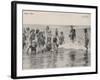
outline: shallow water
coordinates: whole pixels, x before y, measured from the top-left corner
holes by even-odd
[[[22,60],[23,64],[23,66],[22,64],[23,69],[36,69],[51,68],[56,68],[69,67],[73,67],[86,66],[90,66],[90,53],[89,51],[80,49],[81,50],[69,49],[58,49],[58,53],[52,52],[37,53],[36,55],[28,55],[24,53],[23,56]]]

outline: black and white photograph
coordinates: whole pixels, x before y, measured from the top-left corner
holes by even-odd
[[[32,11],[24,11],[23,9],[23,26],[22,30],[23,30],[22,36],[23,40],[22,46],[23,44],[23,53],[22,57],[23,65],[23,69],[40,69],[51,68],[70,67],[91,66],[90,65],[91,46],[90,48],[91,42],[91,26],[90,22],[91,18],[91,15],[87,13],[69,13],[51,12]],[[40,23],[38,24],[33,24],[35,23]],[[81,24],[82,22],[82,26]],[[81,25],[78,25],[79,24]]]
[[[96,6],[80,5],[57,4],[51,3],[28,2],[21,2],[13,1],[12,4],[12,52],[11,59],[12,63],[11,68],[11,74],[13,79],[24,78],[48,77],[57,76],[63,76],[91,74],[96,74],[97,72],[97,8]]]

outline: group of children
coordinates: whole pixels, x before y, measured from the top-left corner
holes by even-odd
[[[56,51],[54,52],[58,53],[58,48],[60,44],[61,46],[64,42],[64,35],[62,31],[60,33],[57,28],[56,28],[54,33],[53,34],[49,27],[48,25],[44,31],[42,30],[37,29],[35,30],[36,29],[31,29],[28,27],[29,28],[24,28],[23,31],[23,49],[26,50],[27,55],[28,54],[33,54],[42,53],[50,51]]]
[[[32,29],[28,27],[23,29],[23,48],[24,52],[26,49],[26,53],[29,54],[44,53],[44,52],[53,51],[56,53],[58,53],[58,48],[59,46],[64,44],[65,42],[65,37],[63,31],[59,32],[61,31],[57,31],[59,30],[56,28],[52,31],[51,30],[48,25],[45,30],[36,29]],[[70,40],[74,43],[76,36],[76,31],[73,27],[72,25],[71,28],[69,35]],[[87,29],[84,29],[85,39],[85,46],[87,50],[88,48],[89,40],[88,36],[88,32]]]

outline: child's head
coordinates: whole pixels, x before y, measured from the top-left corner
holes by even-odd
[[[31,29],[28,27],[25,29],[28,31]]]
[[[73,26],[71,24],[71,29],[73,29]]]
[[[39,29],[36,29],[36,33],[39,33]]]
[[[60,32],[62,36],[63,34],[62,30],[61,32]]]

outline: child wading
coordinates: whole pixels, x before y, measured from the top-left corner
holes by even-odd
[[[58,46],[59,46],[58,42],[59,44],[58,37],[59,39],[58,34],[58,30],[56,28],[55,35],[53,38],[53,46],[54,52],[55,50],[57,54],[58,52]]]
[[[63,32],[60,32],[59,40],[59,44],[62,45],[64,42],[64,37]]]
[[[35,41],[33,40],[31,45],[29,47],[27,51],[28,54],[29,51],[30,50],[32,55],[36,54],[36,48],[37,46]]]
[[[76,35],[76,30],[72,27],[74,26],[71,26],[70,35],[69,36],[73,43],[75,41]]]
[[[88,49],[88,46],[89,42],[87,29],[84,29],[85,37],[85,48]]]
[[[31,55],[36,54],[36,50],[37,44],[35,38],[35,30],[33,28],[30,32],[30,38],[29,39],[30,43],[29,47],[27,51],[27,54],[29,54],[29,49],[31,54],[33,54]]]
[[[52,47],[51,38],[52,38],[51,29],[50,31],[49,26],[47,26],[46,29],[46,49],[47,51],[51,51]]]

